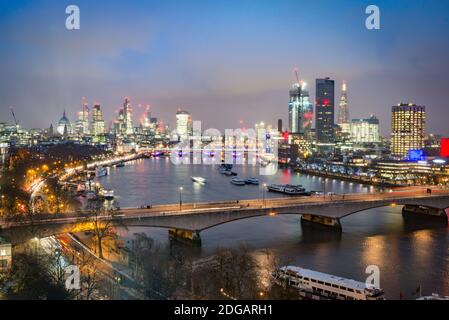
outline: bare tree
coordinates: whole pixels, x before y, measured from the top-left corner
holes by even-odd
[[[99,258],[104,259],[103,252],[103,241],[108,238],[116,238],[115,227],[116,225],[124,226],[120,218],[118,217],[120,213],[118,209],[114,207],[109,208],[105,208],[102,202],[94,201],[91,207],[87,214],[90,217],[93,224],[93,228],[92,230],[94,234],[97,246]]]
[[[79,259],[80,263],[81,283],[81,294],[80,292],[81,299],[90,300],[94,298],[94,294],[99,291],[103,284],[103,276],[99,269],[99,261],[93,256],[89,253],[82,251],[81,256]]]

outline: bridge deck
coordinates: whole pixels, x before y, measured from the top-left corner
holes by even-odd
[[[228,212],[245,210],[245,211],[266,209],[277,210],[287,210],[290,208],[301,208],[306,209],[316,207],[325,207],[329,209],[322,213],[322,215],[334,218],[341,218],[350,214],[347,210],[333,210],[336,208],[346,207],[350,208],[359,205],[376,207],[383,206],[390,204],[396,204],[401,205],[408,201],[412,201],[428,199],[431,200],[444,199],[449,196],[449,190],[433,190],[432,194],[427,194],[424,189],[414,190],[379,193],[366,193],[325,196],[297,197],[289,197],[266,199],[265,200],[259,199],[232,201],[207,203],[183,203],[180,211],[180,204],[155,205],[150,208],[124,208],[120,209],[120,216],[125,219],[130,218],[132,219],[139,218],[180,215],[195,215],[206,213]],[[80,213],[68,213],[56,217],[52,216],[47,219],[34,220],[34,224],[43,223],[66,223],[72,221],[76,222],[80,218]],[[0,227],[12,226],[10,221],[10,223],[0,220]],[[435,207],[443,209],[447,207],[445,201],[440,205],[436,204]],[[26,220],[12,223],[14,225],[27,224]],[[104,216],[101,218],[106,218],[109,216]]]

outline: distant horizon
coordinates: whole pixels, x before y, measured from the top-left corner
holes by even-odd
[[[301,79],[307,82],[311,100],[315,102],[315,79],[328,77],[335,80],[335,123],[338,115],[338,106],[343,79],[347,82],[350,119],[367,118],[372,114],[379,118],[382,136],[390,136],[391,107],[402,102],[426,106],[426,132],[448,136],[447,115],[449,104],[449,17],[449,2],[434,0],[421,2],[377,0],[382,13],[381,30],[366,30],[365,25],[367,1],[308,1],[210,1],[200,0],[190,4],[183,1],[160,2],[156,1],[77,1],[81,14],[81,30],[65,30],[65,3],[44,0],[39,2],[5,0],[0,5],[0,95],[2,99],[0,110],[0,122],[14,123],[9,108],[13,107],[19,122],[24,128],[48,128],[51,123],[56,126],[65,109],[71,123],[75,123],[84,96],[91,107],[95,103],[101,104],[107,129],[126,96],[130,96],[136,123],[148,104],[152,106],[152,115],[174,126],[176,109],[181,108],[190,112],[194,120],[201,120],[206,128],[239,128],[241,120],[248,128],[261,121],[277,127],[278,118],[287,126],[289,90],[296,81],[294,67],[299,69]]]

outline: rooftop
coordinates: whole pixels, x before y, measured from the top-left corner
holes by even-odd
[[[294,266],[283,267],[307,278],[314,279],[349,288],[351,288],[362,291],[369,287],[365,283],[358,281],[328,274],[323,273],[315,271]]]

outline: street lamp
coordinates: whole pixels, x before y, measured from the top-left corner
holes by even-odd
[[[179,206],[181,212],[182,210],[182,195],[183,187],[181,187],[183,186],[179,187]]]
[[[265,194],[267,186],[267,185],[265,182],[263,185],[263,206],[265,209],[266,205]]]
[[[324,177],[323,184],[323,198],[326,199],[326,185],[327,179],[328,178]]]

